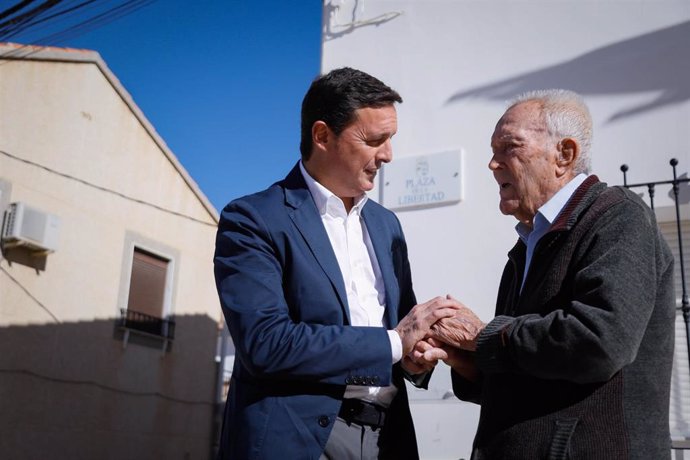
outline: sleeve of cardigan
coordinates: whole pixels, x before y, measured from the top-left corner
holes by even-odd
[[[601,216],[580,244],[570,268],[574,273],[571,299],[544,315],[530,314],[514,317],[498,316],[489,323],[478,339],[477,352],[477,363],[483,373],[517,372],[547,379],[560,379],[581,383],[605,381],[634,359],[647,327],[648,322],[655,305],[658,271],[666,269],[671,262],[665,254],[659,254],[659,236],[655,222],[644,205],[628,199],[614,206]]]
[[[479,381],[475,382],[466,379],[452,369],[451,370],[451,376],[453,392],[458,399],[479,404],[481,403],[481,376]]]

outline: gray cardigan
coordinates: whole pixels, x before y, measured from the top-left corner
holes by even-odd
[[[495,317],[480,335],[475,358],[482,375],[480,382],[472,383],[453,373],[454,390],[459,398],[481,403],[481,415],[474,446],[473,459],[670,459],[669,395],[674,336],[675,301],[673,281],[673,257],[659,231],[652,211],[633,192],[617,187],[610,188],[591,175],[576,191],[547,233],[538,243],[521,293],[520,285],[525,264],[525,246],[520,240],[510,252],[500,285]]]

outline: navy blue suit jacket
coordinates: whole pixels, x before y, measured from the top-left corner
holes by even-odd
[[[284,180],[263,191],[231,202],[222,212],[217,237],[214,261],[216,282],[223,310],[236,350],[236,356],[225,413],[219,459],[317,459],[323,450],[340,407],[346,384],[384,386],[394,381],[400,390],[389,410],[389,422],[381,432],[382,458],[417,458],[417,447],[400,366],[392,366],[390,342],[385,328],[351,326],[344,282],[333,250],[312,197],[297,165]],[[380,266],[386,292],[386,317],[389,327],[394,327],[416,302],[413,293],[406,245],[400,224],[394,214],[371,200],[363,207],[362,213]]]

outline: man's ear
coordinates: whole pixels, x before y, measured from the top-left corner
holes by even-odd
[[[326,123],[322,121],[316,121],[312,126],[312,141],[314,146],[324,150],[326,149],[326,146],[331,139],[332,132],[331,131]]]
[[[563,138],[558,144],[558,150],[559,152],[557,162],[558,167],[563,170],[562,174],[573,169],[576,161],[580,153],[580,147],[577,141],[572,138]]]

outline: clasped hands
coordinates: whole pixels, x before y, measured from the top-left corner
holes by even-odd
[[[476,380],[477,372],[471,354],[476,348],[476,339],[485,326],[473,311],[449,295],[445,297],[437,297],[415,307],[403,318],[395,329],[401,337],[403,348],[402,366],[411,374],[418,374],[430,371],[437,364],[438,360],[442,360],[460,374],[471,380]]]

